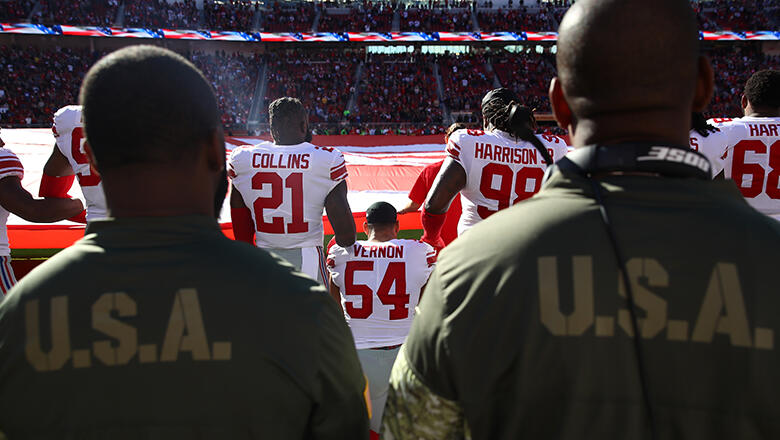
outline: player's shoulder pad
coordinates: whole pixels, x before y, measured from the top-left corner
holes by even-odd
[[[55,127],[60,127],[57,129],[61,132],[68,131],[74,127],[82,125],[82,107],[79,105],[68,105],[59,109],[54,115],[53,119]]]
[[[0,160],[5,160],[12,159],[18,162],[19,161],[18,157],[14,152],[7,148],[0,148]]]

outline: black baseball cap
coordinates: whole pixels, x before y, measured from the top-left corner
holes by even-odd
[[[481,107],[484,108],[487,104],[489,102],[496,99],[499,99],[506,105],[513,101],[519,102],[519,99],[515,93],[510,90],[506,88],[501,87],[490,91],[484,96],[481,103]]]
[[[392,224],[397,222],[397,211],[392,205],[383,201],[372,204],[366,211],[366,222],[369,224]]]

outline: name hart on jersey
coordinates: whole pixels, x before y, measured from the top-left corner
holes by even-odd
[[[751,137],[758,137],[769,136],[778,137],[778,127],[780,127],[780,124],[747,124],[749,128]]]
[[[252,164],[254,168],[279,169],[308,169],[310,164],[310,153],[253,153]]]
[[[367,258],[387,258],[404,259],[404,250],[403,246],[393,245],[380,245],[375,246],[369,245],[362,246],[356,243],[353,247],[354,255],[358,257]]]
[[[474,156],[477,159],[488,160],[513,164],[540,164],[539,155],[538,150],[534,149],[514,147],[505,147],[498,145],[492,145],[488,143],[481,143],[477,142],[475,145]],[[548,149],[548,152],[552,158],[555,152],[551,149]]]

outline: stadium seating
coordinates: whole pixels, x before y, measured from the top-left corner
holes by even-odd
[[[278,3],[274,3],[270,10],[264,11],[261,26],[262,31],[267,32],[307,32],[311,31],[315,15],[314,5],[307,3],[301,3],[293,7],[283,7]]]
[[[304,51],[281,52],[269,54],[267,58],[268,83],[266,88],[264,110],[275,99],[284,96],[291,96],[299,98],[309,110],[309,115],[311,123],[339,123],[344,117],[348,102],[354,91],[354,82],[356,71],[362,52],[346,52],[334,50]]]
[[[555,75],[555,62],[553,56],[549,54],[526,53],[500,55],[492,57],[492,64],[499,81],[503,87],[507,87],[514,91],[524,100],[523,104],[540,112],[550,112],[550,107],[547,95],[550,81]]]
[[[432,59],[422,55],[373,55],[365,65],[359,88],[358,111],[352,117],[351,121],[359,123],[407,123],[411,122],[438,125],[442,125],[442,116],[436,88],[436,80],[433,72]]]
[[[700,21],[704,28],[709,27],[713,29],[738,31],[751,30],[777,30],[777,18],[780,14],[780,3],[776,0],[714,0],[710,5],[698,5],[701,9],[700,13],[708,23],[704,24]],[[770,18],[775,16],[775,22]]]
[[[547,9],[543,8],[534,13],[528,11],[524,8],[520,9],[499,9],[491,12],[485,11],[478,12],[477,20],[481,31],[555,31],[557,27],[557,23],[551,18],[551,14]]]
[[[780,56],[769,57],[765,55],[755,46],[746,45],[735,47],[730,46],[716,49],[709,53],[715,76],[715,92],[709,108],[705,113],[711,117],[738,117],[742,115],[742,110],[740,100],[745,83],[752,74],[759,70],[769,68],[780,69]]]
[[[240,1],[222,2],[209,1],[204,3],[204,10],[206,21],[206,27],[211,30],[217,30],[240,31],[247,32],[252,30],[255,13],[257,9],[257,3],[244,2]]]
[[[116,19],[119,6],[119,0],[76,0],[65,2],[57,0],[41,0],[40,4],[41,6],[40,11],[35,14],[33,18],[36,22],[47,24],[87,25],[102,26],[109,26],[113,25]]]
[[[411,8],[400,11],[400,23],[401,31],[427,32],[438,31],[451,31],[465,32],[474,30],[471,18],[471,11],[467,9],[450,10],[446,9],[432,9]]]
[[[11,21],[9,22],[24,21],[28,16],[37,2],[33,0],[10,0],[6,1],[0,2],[0,21]]]
[[[43,49],[0,46],[0,65],[5,67],[4,80],[0,85],[0,123],[4,126],[50,126],[54,111],[65,105],[76,103],[82,78],[88,69],[104,53],[93,53],[87,49]],[[221,53],[213,54],[194,52],[190,57],[212,83],[223,115],[222,120],[226,129],[245,129],[247,118],[259,72],[260,56]]]
[[[479,108],[482,97],[486,90],[494,89],[493,74],[487,72],[484,55],[478,54],[472,55],[463,54],[459,55],[445,55],[439,59],[439,69],[443,86],[443,100],[451,112],[467,112],[469,117],[457,117],[459,122],[476,122],[475,118],[471,117]]]
[[[394,13],[393,9],[388,5],[378,5],[361,5],[356,8],[350,8],[346,10],[346,14],[342,9],[334,10],[331,8],[324,8],[322,12],[317,30],[321,32],[343,32],[347,31],[358,32],[390,32]]]
[[[99,58],[100,54],[92,53],[87,49],[61,49],[51,50],[28,47],[0,46],[0,64],[4,67],[3,80],[0,84],[0,123],[4,126],[14,125],[27,126],[50,126],[54,112],[63,105],[76,103],[81,81],[89,66]]]
[[[247,118],[251,105],[261,62],[260,56],[237,53],[233,54],[218,53],[210,54],[195,52],[191,54],[191,59],[196,66],[201,69],[214,88],[222,115],[222,121],[226,130],[238,129],[243,130],[246,126]]]
[[[163,28],[178,28],[191,29],[199,27],[199,13],[194,0],[183,0],[168,4],[167,0],[129,0],[125,1],[124,24],[128,26]]]

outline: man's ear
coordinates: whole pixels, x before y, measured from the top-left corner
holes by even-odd
[[[549,97],[552,109],[553,115],[560,128],[569,130],[573,119],[571,110],[565,98],[561,84],[557,77],[554,77],[551,81],[549,91]]]
[[[84,151],[92,168],[91,172],[97,173],[99,175],[97,160],[95,159],[94,154],[88,142],[85,141],[83,145]]]
[[[369,226],[367,222],[363,222],[363,223],[362,227],[364,232],[368,235],[369,235]]]
[[[224,137],[223,132],[221,127],[216,128],[208,138],[206,149],[206,159],[210,169],[214,171],[220,172],[224,170],[226,165],[226,154]]]
[[[394,227],[394,235],[397,239],[400,229],[400,222],[396,221]]]
[[[744,112],[746,110],[749,104],[749,102],[746,96],[744,94],[742,95],[741,96],[741,106]]]
[[[701,55],[698,60],[698,71],[696,89],[691,110],[693,112],[704,112],[711,100],[714,92],[714,74],[709,59],[705,56]]]

